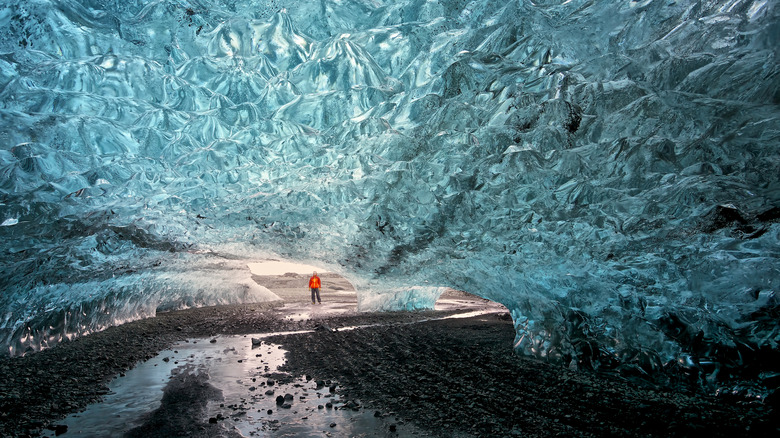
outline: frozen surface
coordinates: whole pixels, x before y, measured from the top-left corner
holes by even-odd
[[[60,339],[154,313],[159,308],[274,299],[252,283],[246,262],[276,255],[347,275],[358,290],[362,309],[431,307],[443,286],[465,290],[505,304],[513,313],[519,351],[578,367],[613,368],[640,374],[676,367],[707,385],[738,369],[755,379],[778,362],[760,355],[777,351],[780,238],[780,68],[777,61],[780,33],[776,2],[740,0],[684,1],[322,1],[141,1],[6,0],[0,9],[0,341],[9,355],[39,350]]]

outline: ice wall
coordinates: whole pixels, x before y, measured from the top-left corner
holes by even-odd
[[[513,311],[519,351],[581,367],[618,369],[625,373],[649,374],[675,366],[706,384],[727,368],[748,370],[754,378],[771,368],[757,353],[777,351],[780,217],[780,87],[778,9],[772,1],[422,1],[244,1],[8,0],[0,8],[0,289],[0,339],[10,355],[49,345],[46,339],[149,314],[167,303],[201,304],[274,298],[255,290],[245,295],[247,270],[234,264],[269,252],[342,271],[361,286],[363,308],[406,308],[433,301],[439,287],[457,287],[500,302]],[[230,261],[221,283],[176,280],[178,274]]]

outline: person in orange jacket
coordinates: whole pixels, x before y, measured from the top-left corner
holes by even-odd
[[[315,304],[315,294],[317,302],[321,304],[320,293],[321,282],[318,276],[316,271],[315,271],[309,281],[309,287],[311,291],[312,304]]]

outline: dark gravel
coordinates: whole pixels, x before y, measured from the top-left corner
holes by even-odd
[[[407,312],[346,315],[301,321],[288,321],[271,304],[214,307],[164,313],[60,344],[51,349],[23,357],[0,359],[0,437],[55,435],[55,422],[71,413],[78,412],[107,393],[109,380],[176,343],[189,338],[313,329],[312,333],[271,338],[289,351],[287,369],[294,376],[307,376],[316,380],[338,382],[338,391],[355,403],[355,408],[393,414],[436,437],[513,436],[531,437],[566,436],[576,437],[617,436],[623,437],[668,436],[749,437],[779,436],[774,413],[760,404],[644,389],[618,379],[569,371],[560,367],[514,355],[511,349],[514,333],[508,315],[411,323],[434,317],[434,312]],[[149,424],[164,427],[169,411],[150,413]],[[201,436],[218,436],[225,433],[204,420]],[[392,325],[346,330],[342,327],[370,323]]]
[[[320,332],[268,339],[288,349],[287,370],[295,375],[309,375],[316,379],[331,379],[340,382],[342,396],[362,401],[367,408],[393,412],[438,437],[546,437],[555,436],[578,437],[690,437],[780,436],[772,413],[761,405],[647,389],[619,379],[563,369],[559,366],[514,355],[511,346],[515,333],[508,315],[490,315],[483,317],[434,321],[417,324],[367,328],[353,331]]]

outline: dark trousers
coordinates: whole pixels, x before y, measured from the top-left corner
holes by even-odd
[[[319,288],[311,288],[311,294],[313,304],[315,301],[315,294],[316,296],[316,301],[321,303],[320,294]]]

